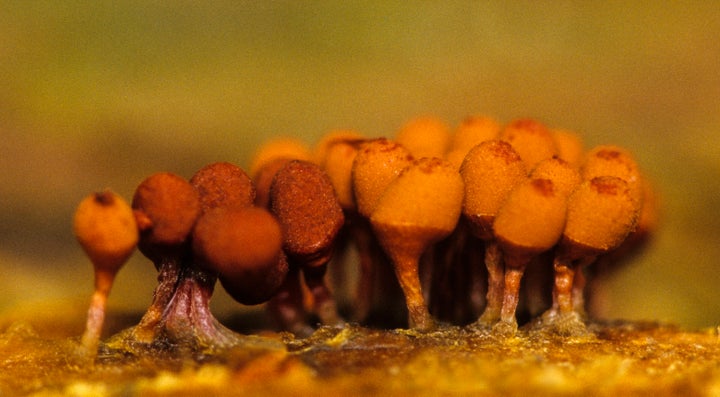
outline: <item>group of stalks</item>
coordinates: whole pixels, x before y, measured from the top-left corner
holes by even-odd
[[[600,280],[641,246],[655,227],[657,207],[654,193],[628,150],[607,144],[586,151],[576,133],[549,128],[533,119],[519,119],[502,126],[491,117],[468,117],[453,130],[435,117],[419,117],[400,128],[393,138],[370,138],[353,131],[331,131],[311,148],[289,137],[268,142],[255,153],[248,172],[228,162],[208,164],[188,180],[168,172],[153,174],[139,184],[130,205],[110,190],[93,194],[81,201],[74,219],[74,232],[95,268],[95,290],[81,344],[90,356],[97,353],[107,297],[115,275],[136,247],[155,265],[159,277],[151,305],[138,324],[124,334],[129,343],[145,345],[184,344],[206,348],[222,348],[240,344],[241,336],[219,324],[208,308],[217,279],[230,296],[245,306],[263,303],[280,328],[304,337],[310,334],[316,324],[337,325],[349,320],[362,323],[377,312],[396,311],[398,296],[403,297],[410,329],[429,331],[444,323],[474,327],[505,335],[515,334],[519,310],[533,325],[567,335],[585,332],[586,306],[592,312],[598,304],[590,298],[586,305],[586,281]],[[353,296],[347,305],[337,304],[337,294]],[[351,268],[358,270],[354,278],[347,274]],[[351,257],[358,266],[348,266]]]

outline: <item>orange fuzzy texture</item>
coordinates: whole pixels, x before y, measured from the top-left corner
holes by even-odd
[[[535,178],[527,180],[517,186],[510,194],[496,216],[493,226],[494,233],[505,252],[514,252],[522,254],[536,254],[549,250],[558,242],[562,234],[565,223],[567,204],[567,194],[557,189],[550,179]]]
[[[119,195],[108,190],[92,194],[83,199],[77,207],[73,221],[73,229],[77,239],[97,270],[116,273],[135,249],[138,241],[138,231],[133,212],[129,205]]]
[[[639,249],[650,240],[651,237],[658,227],[660,220],[660,199],[652,184],[645,179],[643,181],[643,196],[642,205],[640,210],[635,228],[625,239],[620,246],[610,252],[604,257],[603,266],[612,266],[623,262],[634,254]]]
[[[565,197],[569,196],[582,180],[578,169],[566,161],[559,158],[551,158],[540,162],[532,171],[530,175],[533,178],[542,178],[551,180],[556,190]]]
[[[199,196],[195,189],[188,181],[172,173],[162,172],[153,175],[145,179],[136,189],[133,199],[132,205],[141,234],[141,248],[153,245],[163,245],[168,246],[181,244],[185,242],[201,210]]]
[[[256,173],[265,165],[277,159],[296,159],[309,161],[313,158],[309,148],[302,141],[292,138],[277,138],[263,144],[254,154],[250,163],[249,170],[249,174],[252,179],[255,179]]]
[[[558,152],[558,157],[576,167],[579,167],[582,163],[584,156],[584,145],[579,135],[571,131],[560,129],[554,129],[550,131],[555,142]]]
[[[465,189],[462,212],[472,223],[476,235],[483,239],[492,239],[492,222],[505,199],[512,189],[527,176],[524,163],[518,154],[508,142],[497,140],[490,140],[482,143],[474,147],[467,155],[460,170],[464,183]]]
[[[499,138],[510,143],[525,163],[528,170],[532,169],[541,161],[552,157],[558,154],[558,150],[552,135],[548,129],[541,123],[532,119],[518,119],[506,125],[500,133]]]
[[[439,118],[428,116],[415,118],[409,121],[398,131],[395,137],[395,141],[406,147],[415,158],[430,157],[434,157],[443,158],[450,147],[451,135],[449,126]]]
[[[244,207],[252,205],[255,199],[256,192],[251,180],[245,172],[239,167],[233,164],[225,162],[217,162],[208,165],[202,168],[195,173],[190,180],[190,184],[196,188],[199,194],[200,201],[203,212],[218,207]]]
[[[489,140],[496,139],[500,130],[500,125],[495,119],[484,116],[472,116],[465,119],[457,128],[452,137],[450,148],[445,158],[459,169],[467,153],[476,145]]]
[[[615,176],[627,182],[633,199],[639,203],[642,203],[643,190],[641,173],[638,166],[631,153],[627,150],[618,146],[612,145],[603,145],[592,148],[586,155],[584,164],[581,169],[581,174],[584,180],[589,180],[598,176]]]
[[[413,157],[405,147],[397,143],[384,138],[378,138],[362,144],[353,162],[352,175],[353,188],[358,212],[365,217],[370,217],[378,200],[389,184],[399,175],[401,171],[412,163]]]
[[[455,227],[460,215],[463,193],[463,181],[458,172],[446,161],[436,158],[421,158],[407,168],[387,187],[370,218],[373,224],[399,225],[416,227],[436,231],[441,234],[449,234]]]
[[[410,317],[410,327],[426,330],[432,329],[434,324],[423,298],[422,289],[418,273],[418,261],[425,250],[433,243],[449,235],[456,226],[460,215],[463,193],[463,181],[456,169],[449,163],[441,159],[424,157],[418,160],[408,167],[387,187],[370,218],[371,224],[382,247],[392,260],[399,283],[403,290]]]
[[[619,246],[636,225],[639,213],[639,208],[633,198],[627,182],[615,176],[601,176],[582,182],[569,198],[568,203],[567,221],[563,235],[563,245],[571,250],[588,251],[595,254],[606,252]]]
[[[333,242],[344,222],[344,216],[329,178],[316,164],[299,160],[294,160],[289,162],[276,174],[270,189],[270,210],[278,219],[283,231],[283,248],[288,256],[298,259],[308,266],[323,265],[329,258]]]

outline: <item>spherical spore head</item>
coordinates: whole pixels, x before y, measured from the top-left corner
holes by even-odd
[[[74,233],[79,243],[92,262],[96,270],[115,274],[133,252],[138,243],[138,230],[132,210],[123,198],[108,189],[85,197],[79,204],[74,215],[73,224]]]
[[[175,251],[186,242],[200,212],[200,201],[196,189],[184,178],[168,172],[161,172],[146,178],[137,188],[134,195],[132,205],[140,231],[140,251],[155,262],[159,257]]]
[[[205,212],[213,208],[220,207],[244,207],[252,205],[255,199],[256,192],[252,182],[248,175],[239,167],[233,164],[226,162],[216,162],[205,166],[196,172],[190,179],[190,183],[198,192],[202,211]]]
[[[277,291],[288,271],[287,263],[282,256],[282,234],[280,226],[274,216],[264,209],[256,207],[219,207],[208,211],[199,218],[192,234],[193,253],[198,265],[213,273],[217,273],[222,285],[233,298],[242,304],[253,305],[267,301]]]
[[[277,218],[283,230],[283,249],[289,257],[310,266],[321,265],[329,260],[335,239],[344,222],[344,216],[335,192],[327,174],[315,164],[306,161],[294,160],[289,162],[275,175],[270,190],[270,210]]]

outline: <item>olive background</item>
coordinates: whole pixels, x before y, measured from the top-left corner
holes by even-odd
[[[435,114],[454,126],[470,114],[488,114],[506,122],[522,116],[581,133],[588,147],[612,142],[630,149],[662,195],[662,226],[648,250],[618,273],[609,287],[609,318],[664,320],[690,327],[710,327],[720,324],[720,213],[720,39],[720,7],[716,2],[454,1],[312,2],[220,1],[208,2],[178,1],[0,1],[0,314],[30,312],[53,316],[69,305],[83,311],[92,290],[92,269],[72,236],[71,219],[76,204],[88,193],[109,187],[130,200],[136,184],[155,171],[170,171],[188,177],[208,162],[224,160],[247,166],[253,151],[268,137],[293,136],[311,144],[332,128],[354,129],[368,136],[391,136],[404,121],[423,114]],[[114,312],[141,311],[150,303],[156,275],[153,266],[137,252],[119,275],[108,302]],[[212,308],[221,316],[243,309],[218,289]]]

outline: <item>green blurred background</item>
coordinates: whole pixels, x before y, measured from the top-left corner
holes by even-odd
[[[338,2],[248,1],[1,1],[0,6],[0,232],[0,311],[18,313],[30,307],[46,307],[50,316],[69,303],[83,311],[92,289],[92,269],[72,237],[70,222],[76,203],[88,193],[109,186],[130,200],[134,187],[152,172],[167,170],[187,177],[209,161],[227,160],[245,166],[256,147],[270,136],[295,136],[310,144],[332,128],[353,128],[369,136],[390,135],[407,119],[430,112],[454,125],[470,114],[490,114],[504,121],[527,116],[581,133],[588,146],[609,142],[630,148],[663,195],[662,228],[648,251],[616,276],[609,289],[611,317],[670,321],[694,328],[720,324],[720,265],[720,182],[720,6],[717,2],[429,1]],[[155,282],[154,268],[137,253],[119,275],[109,303],[117,312],[143,310],[149,303]],[[220,290],[212,305],[221,316],[238,309]]]

